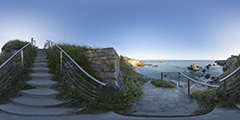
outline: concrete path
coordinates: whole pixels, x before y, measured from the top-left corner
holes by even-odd
[[[233,110],[216,108],[213,111],[205,115],[200,116],[188,117],[177,117],[173,118],[159,117],[138,117],[124,116],[116,114],[117,113],[110,112],[99,114],[79,114],[60,116],[27,116],[15,115],[7,113],[1,112],[0,110],[0,120],[238,120],[240,117],[240,110]]]
[[[23,96],[21,96],[16,98],[12,98],[11,100],[12,102],[7,104],[1,105],[0,104],[0,109],[3,111],[13,114],[26,115],[35,115],[39,116],[52,115],[66,115],[74,112],[76,110],[72,109],[62,108],[56,107],[54,106],[60,105],[64,103],[64,101],[56,100],[56,96],[60,93],[59,92],[53,89],[50,88],[58,83],[56,82],[51,80],[53,76],[53,75],[48,73],[50,69],[46,67],[48,66],[47,55],[46,50],[42,49],[40,49],[39,48],[37,57],[35,59],[35,63],[33,63],[33,67],[31,68],[34,73],[32,73],[29,75],[32,79],[30,80],[25,83],[32,86],[36,88],[34,89],[22,90],[18,92]]]
[[[158,88],[151,84],[151,80],[142,86],[142,91],[143,89],[144,94],[143,98],[140,98],[133,106],[131,110],[132,112],[129,114],[140,116],[185,116],[192,115],[197,109],[198,111],[198,105],[196,101],[188,95],[180,88]]]

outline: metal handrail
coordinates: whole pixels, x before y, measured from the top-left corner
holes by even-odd
[[[188,76],[181,72],[178,72],[186,78],[192,81],[200,84],[203,85],[210,87],[213,87],[218,88],[220,86],[218,85],[212,85],[202,82],[196,80]]]
[[[51,40],[50,42],[58,47],[58,49],[59,49],[72,61],[77,67],[79,69],[86,75],[93,80],[98,83],[104,86],[106,86],[106,83],[104,83],[100,81],[93,77],[89,74],[79,65],[66,53],[63,49],[53,42]]]
[[[240,67],[237,68],[237,69],[222,79],[219,81],[222,82],[226,80],[232,76],[240,70]]]
[[[27,44],[20,49],[16,52],[7,60],[0,66],[0,69],[6,65],[9,61],[19,53],[25,48],[32,43],[29,43]]]

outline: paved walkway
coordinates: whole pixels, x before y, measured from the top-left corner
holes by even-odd
[[[0,111],[0,120],[238,120],[240,117],[240,110],[233,110],[225,109],[215,108],[212,112],[205,115],[200,116],[188,117],[180,117],[172,118],[160,117],[162,118],[157,117],[153,118],[154,117],[134,117],[118,115],[118,114],[111,112],[109,112],[101,114],[84,114],[80,115],[74,114],[76,115],[55,116],[23,116],[6,113]]]
[[[198,110],[198,105],[196,101],[191,97],[184,92],[181,88],[163,88],[155,87],[155,86],[151,84],[151,80],[143,85],[142,89],[144,93],[144,94],[143,98],[141,98],[134,104],[130,114],[140,116],[186,116],[194,114],[195,111]]]

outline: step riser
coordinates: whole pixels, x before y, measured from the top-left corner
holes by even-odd
[[[34,62],[33,66],[36,67],[47,67],[48,65],[48,63],[40,64],[35,64]]]
[[[49,88],[55,86],[56,86],[56,84],[52,84],[44,85],[39,85],[27,83],[28,85],[38,88]]]
[[[34,62],[37,63],[48,63],[48,60],[46,59],[35,59]]]
[[[36,57],[34,58],[36,59],[47,59],[47,56],[38,56]]]
[[[50,107],[60,105],[64,103],[63,101],[56,101],[49,103],[49,101],[44,101],[44,99],[41,99],[37,98],[39,99],[32,99],[35,100],[41,101],[39,103],[35,103],[31,101],[27,100],[24,101],[24,100],[11,99],[12,102],[17,104],[29,106],[44,107]],[[45,102],[42,102],[43,101]]]
[[[21,94],[24,96],[35,98],[42,98],[40,99],[45,98],[56,98],[58,94],[59,93],[55,94],[43,95],[39,95],[31,94],[20,91],[20,95]]]
[[[49,71],[49,69],[44,70],[46,69],[32,69],[32,71],[36,73],[36,72],[41,73],[48,73]]]
[[[39,79],[44,80],[42,79],[51,80],[52,78],[52,76],[30,76],[31,78],[35,80]]]

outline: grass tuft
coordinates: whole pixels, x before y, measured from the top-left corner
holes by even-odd
[[[157,79],[158,80],[152,80],[151,83],[152,84],[156,87],[170,88],[175,88],[176,86],[176,85],[169,81],[165,80],[161,80]]]

